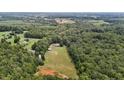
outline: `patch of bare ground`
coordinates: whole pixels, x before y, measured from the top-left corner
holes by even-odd
[[[54,70],[49,68],[45,68],[39,67],[38,70],[39,71],[35,74],[42,76],[55,76],[59,78],[65,79],[69,79],[69,77]]]
[[[59,24],[72,24],[76,22],[70,19],[60,18],[56,18],[55,21]]]

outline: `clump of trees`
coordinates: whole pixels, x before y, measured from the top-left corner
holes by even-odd
[[[0,79],[5,79],[3,80],[7,79],[16,80],[24,79],[22,80],[29,79],[35,79],[34,73],[35,75],[37,67],[39,65],[37,60],[35,56],[32,54],[28,52],[26,52],[28,51],[21,46],[19,45],[12,46],[6,41],[2,42],[0,44]]]
[[[14,37],[14,43],[19,43],[20,39],[20,37],[16,35]]]
[[[26,32],[24,35],[25,38],[32,38],[41,39],[45,36],[43,34],[39,32],[33,32],[35,31],[31,32]]]
[[[43,39],[41,38],[46,37],[52,33],[53,33],[54,33],[55,29],[56,28],[46,27],[34,26],[35,27],[31,27],[30,30],[31,31],[26,32],[24,35],[25,38],[30,38]],[[52,32],[52,31],[53,31],[54,32]]]
[[[0,25],[0,32],[4,32],[9,31],[16,32],[14,33],[19,34],[24,33],[22,32],[26,29],[18,26],[10,26]]]
[[[37,57],[40,53],[43,61],[44,59],[45,61],[45,57],[44,56],[46,51],[47,51],[50,44],[50,43],[49,39],[45,39],[47,38],[40,40],[36,43],[35,42],[32,46],[32,50],[35,50],[35,54]]]

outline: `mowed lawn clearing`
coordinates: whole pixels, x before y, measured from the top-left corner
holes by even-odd
[[[19,43],[23,45],[25,44],[25,47],[23,48],[30,49],[31,49],[32,45],[39,40],[41,39],[28,38],[25,38],[24,36],[24,32],[23,34],[15,34],[20,37],[20,39]],[[6,35],[8,35],[12,32],[8,31],[6,32],[0,32],[0,40],[5,37],[9,37]],[[7,39],[8,42],[11,42],[11,45],[15,45],[14,40],[14,36],[10,37],[12,38]],[[30,40],[27,42],[25,40],[26,39]],[[24,43],[26,42],[26,44]]]
[[[47,51],[45,55],[45,60],[44,64],[45,62],[44,66],[41,66],[41,68],[48,68],[54,70],[59,73],[63,74],[69,77],[70,78],[74,79],[78,79],[78,77],[76,73],[76,70],[73,63],[72,63],[67,51],[66,47],[65,46],[63,47],[58,47],[52,46],[50,51]]]

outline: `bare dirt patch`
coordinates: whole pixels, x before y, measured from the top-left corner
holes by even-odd
[[[38,75],[45,76],[50,76],[48,75],[53,76],[55,76],[59,78],[65,79],[69,79],[68,76],[67,76],[56,71],[52,69],[46,68],[44,68],[40,67],[38,72],[37,73]]]
[[[56,18],[55,21],[59,24],[72,24],[76,22],[70,19],[58,18]]]

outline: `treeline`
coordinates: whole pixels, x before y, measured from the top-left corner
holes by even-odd
[[[0,32],[12,31],[18,33],[23,33],[23,32],[25,29],[21,27],[17,26],[6,26],[2,25],[4,26],[0,25]]]
[[[26,32],[24,35],[25,38],[32,38],[41,39],[46,36],[45,35],[45,34],[41,32],[37,31],[29,31],[31,32]]]
[[[46,27],[34,26],[35,27],[31,27],[28,32],[27,31],[24,35],[25,38],[30,38],[43,39],[41,38],[46,37],[50,34],[50,36],[52,32],[53,34],[56,29],[56,27],[49,27],[51,26]]]
[[[50,43],[49,39],[43,38],[45,39],[40,40],[32,45],[32,50],[35,50],[35,55],[38,56],[40,54],[42,58],[42,60],[45,60],[45,57],[44,56],[46,52],[47,51],[50,44]]]
[[[38,78],[33,75],[36,73],[37,66],[39,65],[38,60],[34,55],[30,53],[20,45],[12,46],[8,43],[6,42],[2,42],[4,43],[0,43],[0,79],[6,80],[5,79],[9,80],[7,79],[13,80],[17,80],[24,79],[22,80],[29,79],[27,80],[31,79],[35,79]]]

